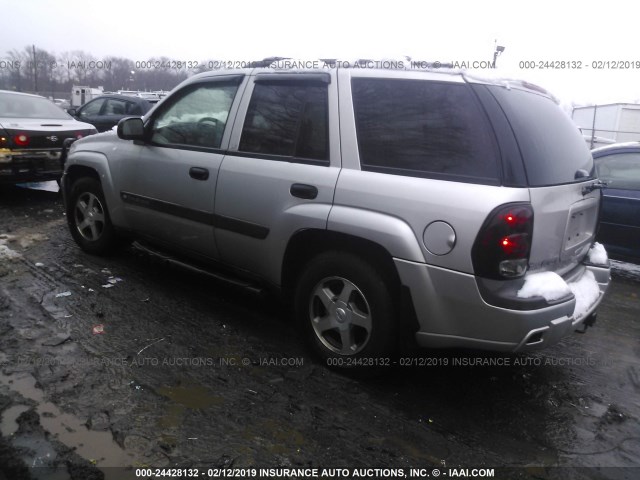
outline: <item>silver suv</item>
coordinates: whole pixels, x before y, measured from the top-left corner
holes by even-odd
[[[254,68],[203,73],[186,80],[144,117],[123,119],[116,130],[75,142],[69,151],[63,181],[69,228],[78,245],[87,252],[106,255],[123,239],[135,238],[234,281],[271,288],[288,299],[310,345],[322,358],[343,360],[384,358],[409,337],[424,347],[465,347],[514,352],[550,345],[566,334],[590,325],[610,279],[607,257],[595,262],[589,254],[595,237],[601,196],[591,156],[578,130],[545,91],[528,83],[479,80],[458,72],[324,67],[315,69]],[[538,286],[561,285],[550,293],[533,285],[534,278]],[[596,294],[586,298],[580,287],[586,284]]]

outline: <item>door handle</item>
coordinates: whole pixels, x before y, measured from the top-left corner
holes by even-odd
[[[191,178],[198,180],[207,180],[209,177],[209,173],[208,169],[197,167],[191,167],[189,171],[189,174]]]
[[[304,199],[315,199],[318,194],[318,190],[315,186],[304,184],[295,183],[290,186],[290,192],[292,196]]]

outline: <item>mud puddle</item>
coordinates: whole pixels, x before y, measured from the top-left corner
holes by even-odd
[[[36,380],[32,375],[20,373],[9,376],[0,373],[0,386],[4,386],[28,400],[36,403],[35,410],[39,417],[39,422],[43,429],[54,438],[97,467],[129,467],[136,464],[136,459],[133,453],[124,451],[114,440],[110,430],[102,431],[90,430],[86,422],[71,414],[62,412],[56,405],[45,400],[42,390],[36,387]],[[20,435],[11,442],[17,447],[25,447],[35,453],[27,456],[23,460],[29,467],[47,467],[55,465],[58,454],[48,441],[29,435]],[[29,406],[20,404],[9,407],[2,413],[1,433],[5,437],[10,437],[18,432],[18,419],[20,415],[30,410]],[[107,471],[105,478],[115,480],[119,478],[116,473]],[[48,475],[46,478],[55,478]]]
[[[31,407],[24,405],[15,405],[6,409],[2,414],[0,422],[0,435],[5,437],[9,437],[16,433],[18,429],[18,425],[17,420],[20,414],[29,410]]]

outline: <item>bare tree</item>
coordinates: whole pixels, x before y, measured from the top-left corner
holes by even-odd
[[[79,50],[75,50],[71,52],[71,58],[68,64],[71,79],[81,85],[88,85],[91,80],[95,78],[95,70],[91,68],[92,62],[96,61],[95,57],[89,53]]]
[[[37,89],[47,95],[53,96],[55,92],[68,92],[74,84],[94,87],[102,86],[111,91],[122,89],[145,90],[170,90],[193,74],[208,70],[208,62],[202,62],[198,69],[189,69],[184,65],[167,57],[152,58],[143,63],[151,68],[136,68],[136,64],[129,58],[110,56],[100,60],[89,53],[81,50],[69,51],[56,55],[43,49],[28,46],[21,50],[12,50],[7,53],[7,63],[13,67],[0,72],[0,87],[18,90],[35,90],[36,77],[38,85]]]
[[[105,64],[109,64],[110,68],[103,70],[103,80],[105,88],[112,91],[127,89],[129,86],[131,73],[134,69],[134,62],[129,59],[121,57],[106,57],[104,60]]]
[[[10,88],[20,91],[28,88],[29,75],[27,71],[28,67],[29,56],[23,51],[13,49],[8,52],[9,61],[12,65],[9,76]]]
[[[57,87],[57,86],[54,76],[54,71],[57,70],[57,58],[52,54],[43,49],[37,48],[35,50],[35,58],[34,73],[37,77],[38,81],[36,91],[46,93],[53,97]]]

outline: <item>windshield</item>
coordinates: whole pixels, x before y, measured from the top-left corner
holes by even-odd
[[[524,162],[529,185],[533,187],[563,184],[583,181],[594,176],[594,166],[591,154],[577,127],[567,115],[548,97],[535,93],[514,88],[508,89],[501,87],[489,87],[505,112],[514,131]]]
[[[9,93],[0,93],[0,117],[5,118],[20,118],[49,119],[70,120],[71,118],[67,113],[50,101],[42,97],[24,95]]]

